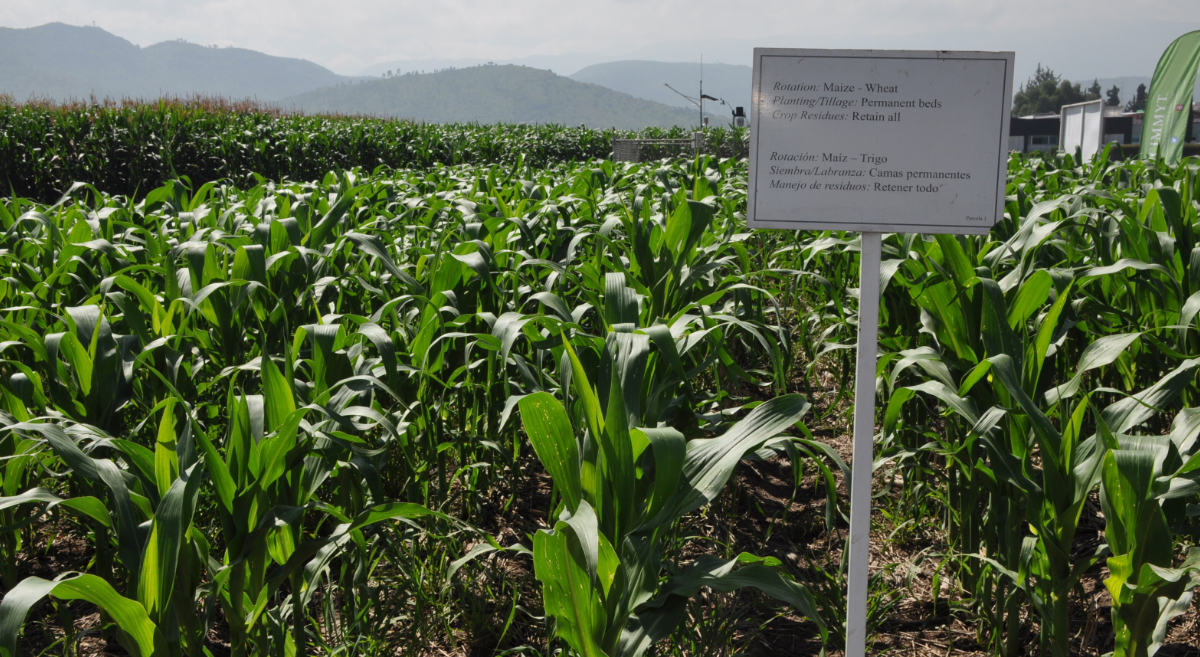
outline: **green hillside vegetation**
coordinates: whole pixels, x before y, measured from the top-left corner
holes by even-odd
[[[74,98],[156,98],[162,96],[199,94],[237,98],[251,97],[269,101],[349,80],[310,61],[273,56],[243,48],[216,48],[178,41],[163,42],[143,48],[99,28],[52,23],[25,29],[0,28],[0,92],[11,95],[18,101],[32,98],[64,100]]]
[[[694,108],[691,103],[665,86],[669,84],[683,93],[694,97],[698,95],[701,70],[700,63],[687,63],[628,60],[591,65],[569,76],[574,80],[605,86],[637,97],[670,105]],[[752,75],[752,67],[741,65],[717,64],[705,64],[703,68],[704,94],[724,99],[731,107],[743,106],[749,115]],[[726,121],[730,111],[713,102],[711,113]],[[706,101],[706,111],[710,107]]]
[[[545,70],[513,65],[487,65],[475,67],[445,70],[428,74],[412,74],[315,90],[280,101],[284,108],[313,113],[339,113],[395,117],[432,122],[531,123],[550,123],[629,129],[695,125],[698,116],[690,111],[638,98],[596,85],[579,82]]]

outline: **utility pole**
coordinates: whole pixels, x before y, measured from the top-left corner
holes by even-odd
[[[704,98],[703,89],[703,55],[701,52],[700,63],[700,95],[699,104],[700,118],[699,125],[700,129],[703,129],[704,123],[703,124],[704,119],[703,102]]]

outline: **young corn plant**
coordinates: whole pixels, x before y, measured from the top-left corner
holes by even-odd
[[[563,343],[570,365],[573,389],[581,410],[577,428],[566,408],[548,392],[536,392],[519,401],[522,422],[537,455],[551,477],[560,499],[552,529],[538,531],[534,538],[535,575],[543,586],[545,609],[555,619],[555,633],[579,654],[591,657],[638,657],[676,628],[685,614],[687,601],[703,587],[726,592],[750,585],[786,602],[817,624],[823,639],[828,633],[806,588],[783,573],[777,560],[744,553],[728,561],[709,555],[695,560],[676,576],[663,580],[663,535],[685,515],[711,502],[720,492],[743,456],[799,422],[810,406],[799,394],[780,397],[758,406],[719,437],[687,441],[681,433],[668,427],[632,426],[627,400],[629,381],[639,376],[649,339],[629,332],[612,332],[606,340],[604,355],[612,367],[606,409],[601,409],[600,398],[568,340]]]
[[[364,442],[352,434],[361,430],[346,418],[374,413],[351,406],[356,395],[347,393],[331,404],[331,390],[324,389],[314,398],[321,406],[296,409],[292,387],[270,358],[262,358],[263,396],[229,395],[230,425],[223,456],[195,419],[188,405],[172,397],[155,408],[162,413],[154,451],[128,441],[112,439],[95,430],[75,431],[75,439],[51,423],[31,422],[9,426],[13,435],[39,434],[88,495],[62,499],[44,488],[0,499],[0,509],[38,504],[66,510],[93,523],[102,577],[64,575],[54,582],[32,577],[22,581],[0,602],[0,652],[13,647],[28,610],[47,595],[65,600],[84,599],[96,604],[118,624],[120,641],[135,655],[200,655],[216,609],[220,608],[229,625],[235,654],[281,654],[307,649],[308,605],[326,568],[345,550],[363,545],[365,527],[389,519],[449,518],[417,504],[378,502],[346,476],[370,465],[352,452]],[[216,560],[210,540],[191,523],[200,486],[206,475],[213,482],[225,548],[224,559]],[[333,473],[340,477],[342,495],[336,505],[317,503],[315,492]],[[316,512],[338,522],[329,532],[317,534],[304,525],[308,512]],[[89,450],[114,449],[127,466],[123,471],[112,460],[90,457],[76,443],[84,440]],[[125,596],[118,593],[117,563],[125,573]],[[136,527],[142,517],[151,521],[148,536]],[[323,412],[328,416],[307,424],[305,416]],[[115,556],[110,549],[109,530],[116,530]],[[106,510],[102,497],[111,499],[115,515]],[[290,593],[283,597],[279,591],[286,583]]]
[[[117,555],[126,575],[124,596],[107,579],[89,574],[65,573],[52,581],[30,576],[13,587],[0,603],[0,655],[16,657],[19,632],[30,609],[47,596],[90,601],[117,624],[119,642],[133,655],[170,657],[202,655],[214,608],[220,606],[230,624],[235,654],[281,655],[306,650],[307,604],[322,573],[347,545],[363,542],[362,529],[384,520],[446,517],[412,503],[382,503],[351,513],[299,499],[300,505],[287,505],[321,477],[305,471],[296,461],[312,466],[323,457],[306,457],[296,446],[295,429],[272,430],[254,449],[246,403],[244,398],[235,412],[235,438],[247,437],[221,457],[193,420],[184,419],[177,434],[174,404],[166,404],[154,453],[132,444],[118,445],[134,463],[133,472],[122,472],[112,460],[88,457],[55,425],[32,423],[10,427],[14,432],[39,431],[76,474],[107,483],[116,513],[115,520],[96,496],[62,499],[41,488],[15,498],[0,498],[0,507],[19,504],[46,504],[67,509],[105,528],[117,527]],[[214,561],[209,540],[192,524],[197,496],[207,468],[216,486],[223,522],[232,529],[224,563]],[[307,508],[321,508],[339,523],[325,536],[307,536],[301,523]],[[131,526],[137,516],[150,516],[148,535]],[[281,601],[276,594],[285,582],[293,592]],[[251,480],[240,488],[232,475]],[[108,542],[105,534],[97,533],[101,548]],[[199,615],[201,601],[207,611]]]
[[[1147,657],[1154,654],[1165,641],[1168,621],[1191,607],[1193,590],[1200,586],[1200,548],[1191,548],[1183,562],[1175,567],[1172,535],[1186,511],[1186,502],[1200,487],[1200,450],[1196,450],[1196,408],[1179,415],[1172,435],[1163,437],[1119,436],[1120,446],[1104,456],[1101,492],[1101,501],[1106,520],[1105,535],[1111,555],[1106,561],[1111,575],[1104,581],[1113,601],[1114,657]]]

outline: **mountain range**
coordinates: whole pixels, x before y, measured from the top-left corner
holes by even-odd
[[[513,64],[554,71],[560,75],[568,75],[584,67],[610,60],[607,56],[593,54],[567,54],[565,55],[534,55],[525,57],[505,59],[501,58],[490,59],[474,58],[429,58],[396,60],[373,64],[361,70],[357,75],[369,77],[379,77],[389,73],[397,75],[408,73],[428,73],[450,68],[463,68],[489,64]]]
[[[695,125],[698,115],[673,103],[661,103],[603,86],[574,80],[544,69],[513,65],[488,65],[457,68],[435,60],[424,61],[408,70],[439,69],[435,72],[365,77],[342,76],[307,60],[279,57],[241,48],[217,48],[180,41],[168,41],[141,47],[97,27],[53,23],[26,29],[0,28],[0,92],[19,102],[29,100],[152,99],[164,96],[210,95],[236,99],[248,98],[298,111],[396,117],[432,122],[507,122],[554,123],[630,129]],[[397,74],[399,66],[384,70]]]
[[[705,100],[706,110],[722,117],[722,122],[727,121],[734,107],[741,106],[749,116],[752,79],[752,68],[744,65],[685,63],[628,60],[595,64],[584,68],[569,76],[574,80],[600,85],[632,95],[669,105],[685,107],[697,112],[696,105],[681,95],[699,97],[701,76],[705,95],[721,99],[726,103],[722,108],[719,102]]]
[[[157,98],[162,96],[198,94],[252,99],[269,102],[310,90],[353,80],[306,60],[273,56],[243,48],[216,48],[178,41],[166,41],[143,48],[97,27],[70,26],[59,22],[26,29],[0,28],[0,91],[10,94],[17,102],[33,98],[61,100],[96,98]]]
[[[546,122],[603,127],[695,126],[699,112],[692,100],[700,94],[701,66],[697,63],[634,60],[608,61],[596,54],[527,57],[494,64],[474,59],[432,59],[396,61],[373,65],[358,76],[343,76],[308,60],[274,56],[243,48],[205,46],[182,41],[167,41],[142,47],[97,27],[52,23],[32,28],[0,28],[0,92],[16,100],[152,99],[164,96],[205,95],[254,100],[301,111],[390,116],[433,122],[471,121]],[[727,125],[732,107],[743,106],[750,115],[751,67],[710,62],[703,66],[704,94],[721,100],[706,100],[705,109],[713,125]],[[1103,90],[1118,85],[1122,103],[1133,97],[1138,83],[1149,83],[1149,77],[1098,78]],[[1072,80],[1089,87],[1090,79]]]
[[[570,79],[547,70],[515,65],[486,65],[421,74],[413,73],[340,86],[322,88],[280,100],[283,109],[294,109],[309,113],[340,113],[388,116],[432,122],[531,123],[550,123],[631,129],[695,124],[698,115],[684,109],[635,97],[611,89]]]

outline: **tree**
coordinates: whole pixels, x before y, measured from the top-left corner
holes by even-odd
[[[1101,86],[1098,81],[1098,79],[1094,79],[1093,85],[1088,88],[1086,100],[1096,100],[1100,99],[1102,90]]]
[[[1124,108],[1126,112],[1134,112],[1145,109],[1146,103],[1147,92],[1145,84],[1139,84],[1137,88],[1135,98],[1131,99],[1128,104]]]
[[[1106,92],[1107,96],[1105,103],[1108,106],[1114,106],[1112,107],[1120,106],[1120,89],[1115,85]]]
[[[1012,113],[1016,115],[1023,115],[1050,112],[1057,113],[1063,105],[1078,103],[1089,99],[1079,84],[1063,79],[1047,67],[1042,67],[1039,63],[1035,76],[1027,81],[1019,91],[1014,95]]]

